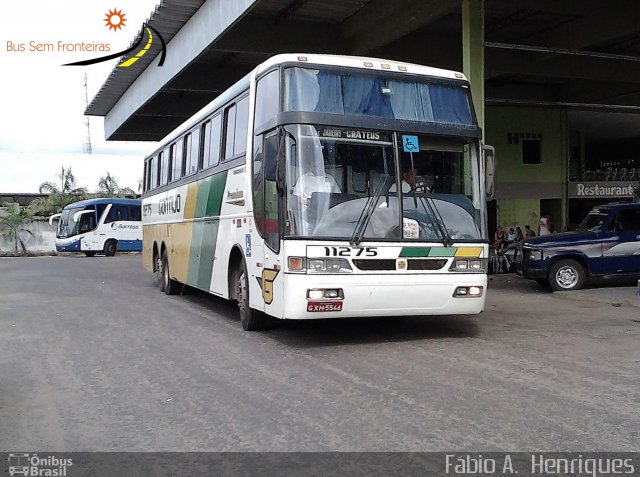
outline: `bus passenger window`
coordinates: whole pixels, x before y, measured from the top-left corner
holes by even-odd
[[[188,162],[189,166],[189,170],[186,172],[190,175],[196,173],[198,169],[200,152],[201,151],[200,138],[200,129],[194,129],[191,134],[192,140],[191,140],[189,157]]]
[[[248,116],[249,100],[248,95],[237,103],[236,121],[234,145],[234,150],[233,154],[234,156],[246,153],[246,148],[248,125]]]
[[[165,185],[168,183],[169,171],[169,159],[167,155],[166,151],[161,151],[159,154],[160,168],[161,172],[160,185]]]
[[[211,122],[211,133],[209,147],[208,162],[205,163],[205,167],[217,165],[219,163],[220,153],[221,131],[222,120],[222,116],[223,115],[219,114],[213,118]]]
[[[171,144],[171,180],[173,181],[177,180],[181,177],[182,159],[182,146],[181,142]]]
[[[202,135],[203,146],[202,151],[203,153],[201,159],[202,162],[199,164],[199,168],[207,167],[209,162],[210,145],[211,133],[211,120],[208,120],[203,124],[201,133]]]
[[[141,209],[138,205],[138,207],[132,205],[129,209],[129,216],[131,221],[141,221]]]
[[[183,147],[182,170],[182,176],[185,176],[189,174],[190,166],[190,154],[192,139],[191,132],[185,135],[183,143]]]
[[[234,105],[225,110],[225,151],[224,160],[227,160],[233,157],[234,144],[235,128],[236,106]]]
[[[149,161],[149,164],[150,174],[147,175],[150,177],[149,187],[148,185],[148,190],[155,188],[157,185],[157,176],[158,178],[156,163],[157,159],[158,158],[154,157]]]

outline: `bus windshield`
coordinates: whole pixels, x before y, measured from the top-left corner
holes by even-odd
[[[95,209],[80,206],[82,207],[70,207],[64,209],[61,215],[58,227],[57,238],[67,238],[86,232],[93,230],[96,226]],[[76,213],[84,210],[88,211],[77,217],[75,217]]]
[[[476,126],[470,105],[468,89],[457,85],[430,83],[423,79],[418,80],[383,76],[378,73],[369,73],[341,72],[295,67],[285,69],[285,111],[303,111],[344,115],[369,116],[391,119],[455,125],[459,128]]]
[[[415,151],[405,152],[405,148],[396,147],[395,143],[405,136],[387,131],[360,130],[308,125],[291,125],[285,127],[287,176],[287,219],[289,235],[310,238],[330,238],[357,243],[364,239],[418,240],[425,241],[477,240],[481,238],[478,221],[480,215],[472,203],[472,166],[470,156],[461,142],[431,138],[425,135],[411,135]]]

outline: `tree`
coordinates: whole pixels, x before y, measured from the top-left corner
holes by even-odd
[[[27,253],[25,243],[19,234],[27,234],[34,238],[34,234],[23,226],[31,222],[33,215],[29,209],[20,207],[18,203],[4,203],[5,210],[3,215],[0,216],[0,236],[7,237],[14,243],[14,249],[16,254],[20,253],[19,245],[23,253]]]
[[[99,193],[108,196],[130,195],[135,193],[131,188],[127,187],[121,188],[118,183],[115,177],[113,176],[107,171],[105,176],[101,177],[98,184],[98,189]]]
[[[82,187],[76,187],[76,180],[70,167],[66,169],[62,165],[61,172],[57,176],[60,181],[59,185],[55,183],[48,181],[43,182],[39,187],[39,193],[45,193],[62,195],[75,194],[83,194],[87,192],[87,189]]]

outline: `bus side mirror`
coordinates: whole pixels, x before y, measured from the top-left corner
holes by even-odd
[[[484,162],[485,182],[485,192],[488,200],[495,198],[495,187],[497,167],[497,161],[495,155],[495,148],[487,145],[483,145],[482,148]]]
[[[62,214],[60,213],[56,214],[55,214],[51,216],[50,216],[49,220],[49,224],[52,225],[54,220],[60,220],[60,218]]]

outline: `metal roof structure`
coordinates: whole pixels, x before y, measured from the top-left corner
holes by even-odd
[[[347,54],[380,57],[462,71],[462,30],[461,0],[164,0],[147,21],[167,42],[165,65],[157,67],[161,50],[157,44],[132,68],[116,67],[86,110],[87,115],[105,116],[105,133],[110,140],[159,140],[261,62],[274,54],[286,52]],[[627,129],[640,131],[640,10],[637,0],[485,0],[485,80],[486,104],[567,108],[578,111],[582,121],[589,117],[588,112],[624,114]]]

